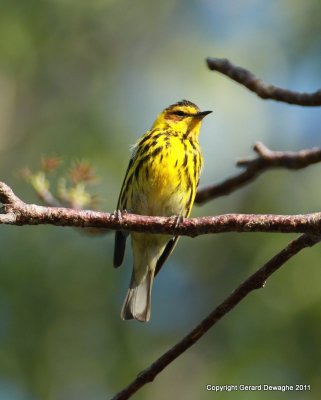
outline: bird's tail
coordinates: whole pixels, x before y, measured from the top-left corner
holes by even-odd
[[[135,283],[134,278],[134,271],[133,273],[130,286],[127,293],[122,309],[121,314],[121,318],[124,320],[133,319],[133,318],[141,322],[145,322],[149,321],[150,317],[151,309],[151,292],[154,276],[154,272],[149,269],[147,273],[143,280],[138,284]]]

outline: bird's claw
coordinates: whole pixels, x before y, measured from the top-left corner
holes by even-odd
[[[180,224],[184,222],[185,218],[183,215],[179,215],[177,216],[173,216],[174,220],[175,218],[175,223],[173,231],[173,237],[177,236],[176,235],[175,232],[179,225]]]
[[[121,222],[124,214],[125,216],[127,213],[127,211],[126,210],[122,210],[116,209],[118,210],[114,210],[113,215],[116,221]]]

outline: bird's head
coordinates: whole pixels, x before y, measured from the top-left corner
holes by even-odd
[[[187,100],[183,100],[181,101],[169,106],[160,113],[154,123],[152,129],[158,128],[163,129],[167,129],[169,128],[174,131],[178,134],[186,137],[191,136],[197,138],[199,132],[202,119],[213,111],[202,111],[193,103]]]

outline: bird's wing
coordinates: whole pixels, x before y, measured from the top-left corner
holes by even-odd
[[[114,256],[113,260],[113,264],[115,268],[120,267],[123,261],[128,233],[121,231],[116,231],[115,234]]]
[[[177,243],[177,241],[179,238],[179,236],[175,236],[168,242],[163,252],[157,262],[155,272],[155,276],[156,276],[167,259],[174,249]]]
[[[171,239],[170,239],[165,248],[163,252],[157,262],[155,272],[155,276],[156,276],[162,267],[163,265],[174,249],[176,245],[179,238],[179,236],[175,236]],[[185,214],[182,213],[183,217],[184,218],[188,217],[190,213],[192,207],[192,203],[191,202],[189,209],[185,211]],[[181,219],[181,216],[177,217]]]
[[[128,238],[128,232],[120,231],[116,231],[115,234],[114,256],[113,260],[113,264],[115,268],[119,267],[122,264],[124,256],[126,244],[127,236]],[[134,157],[131,157],[126,172],[122,185],[117,205],[117,211],[124,210],[126,210],[126,204],[121,204],[121,201],[124,188],[127,178],[129,172],[132,166],[134,161]]]

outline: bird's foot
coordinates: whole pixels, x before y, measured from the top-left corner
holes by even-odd
[[[125,215],[127,214],[127,210],[122,210],[116,209],[118,210],[114,210],[114,212],[112,214],[114,218],[117,222],[121,222],[124,214]]]
[[[176,216],[178,215],[173,216],[173,217],[175,221],[175,223],[173,231],[173,237],[177,236],[176,233],[176,231],[179,225],[184,222],[185,218],[184,216],[180,214],[180,215]]]

